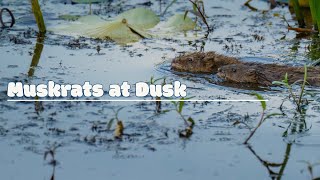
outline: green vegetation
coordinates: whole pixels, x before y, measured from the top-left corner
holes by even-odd
[[[304,69],[305,69],[304,78],[300,90],[301,88],[299,95],[297,95],[293,92],[293,88],[292,85],[294,85],[300,82],[302,81],[299,81],[292,83],[294,84],[289,84],[288,75],[287,73],[282,81],[274,81],[273,84],[278,85],[279,85],[283,86],[287,88],[289,92],[289,98],[292,97],[297,109],[299,113],[302,113],[302,99],[305,93],[305,88],[307,81],[307,67],[305,64]]]
[[[39,31],[39,35],[41,36],[44,36],[46,32],[46,28],[42,13],[40,7],[38,0],[31,0],[32,10],[34,14],[38,27]]]
[[[291,4],[292,3],[294,10],[298,23],[300,27],[304,27],[305,26],[304,17],[302,13],[300,8],[299,1],[297,0],[290,0]]]
[[[265,120],[264,115],[265,117],[265,112],[267,107],[266,102],[265,102],[263,97],[259,94],[255,93],[254,94],[258,100],[260,100],[261,105],[262,109],[261,117],[260,120],[257,125],[251,132],[249,136],[248,136],[244,142],[244,144],[247,144],[248,142],[249,141],[256,131],[262,124]]]
[[[122,120],[120,120],[118,116],[120,111],[125,107],[122,107],[116,110],[113,110],[115,114],[114,118],[110,119],[110,120],[107,125],[107,130],[110,130],[112,125],[114,121],[115,119],[116,121],[116,126],[114,132],[114,137],[117,139],[121,139],[123,134],[124,128],[124,124],[123,126]]]
[[[192,99],[190,98],[181,98],[180,101],[172,101],[175,107],[175,110],[183,120],[186,126],[187,127],[183,130],[179,131],[179,136],[183,138],[189,138],[193,133],[193,128],[195,123],[192,117],[188,117],[187,120],[182,113],[185,104],[185,100]]]

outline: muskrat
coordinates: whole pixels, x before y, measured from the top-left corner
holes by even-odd
[[[237,59],[232,57],[230,57],[224,56],[212,51],[208,52],[196,52],[184,55],[177,57],[173,60],[171,64],[171,68],[176,71],[186,72],[197,73],[217,73],[218,69],[222,66],[232,64],[238,64],[242,62]]]
[[[271,86],[273,81],[280,81],[284,79],[286,72],[288,75],[288,79],[289,83],[293,83],[300,80],[304,80],[304,74],[305,72],[304,67],[298,67],[288,66],[273,64],[246,63],[239,64],[233,64],[220,67],[217,74],[219,77],[231,82],[253,84],[265,86]],[[316,86],[320,86],[320,67],[307,67],[307,81],[309,85]]]

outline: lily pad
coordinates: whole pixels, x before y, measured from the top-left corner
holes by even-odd
[[[122,19],[126,19],[129,23],[136,26],[137,27],[145,29],[148,29],[152,28],[160,22],[160,18],[152,11],[148,9],[142,8],[134,8],[136,9],[132,9],[118,15],[115,19],[115,20],[122,21]]]
[[[169,18],[168,21],[163,24],[163,27],[173,29],[171,30],[180,31],[186,31],[195,29],[196,25],[196,23],[190,18],[186,16],[185,18],[184,14],[178,14]]]
[[[93,27],[99,26],[104,23],[106,23],[106,21],[102,19],[98,16],[92,15],[87,15],[89,16],[84,16],[80,18],[76,21],[71,24],[63,25],[56,28],[50,29],[53,31],[59,34],[68,35],[83,35],[84,33],[85,32]]]
[[[93,38],[106,39],[111,39],[118,43],[123,44],[131,43],[132,42],[136,42],[143,38],[151,38],[152,36],[143,30],[136,26],[129,23],[126,19],[123,19],[120,21],[107,22],[97,27],[90,29],[84,33],[86,35]]]

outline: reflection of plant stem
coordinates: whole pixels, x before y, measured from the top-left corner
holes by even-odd
[[[304,74],[304,78],[303,83],[301,87],[301,90],[298,102],[299,107],[298,105],[298,108],[299,112],[302,113],[301,107],[302,97],[304,93],[305,87],[307,80],[307,68],[305,64],[304,69],[305,73]]]
[[[276,175],[277,179],[276,177],[277,180],[281,180],[282,177],[285,169],[289,160],[291,150],[291,146],[292,144],[288,143],[290,144],[287,144],[283,161],[281,162],[283,163],[274,163],[264,160],[255,152],[251,146],[252,145],[247,145],[248,148],[251,152],[262,164],[262,165],[266,167],[271,178],[272,177],[274,179]],[[280,167],[280,169],[278,173],[271,170],[272,166],[273,168],[278,167]]]
[[[250,139],[254,134],[256,131],[261,125],[264,121],[264,117],[265,111],[263,110],[261,114],[261,116],[260,120],[258,124],[253,130],[244,142],[244,144],[247,144]]]
[[[251,152],[263,165],[264,166],[266,167],[271,177],[275,176],[276,175],[278,174],[276,173],[273,171],[272,171],[270,167],[278,167],[282,165],[279,163],[272,163],[264,160],[255,152],[251,146],[252,145],[247,145],[248,148]]]
[[[288,162],[290,155],[291,149],[291,145],[293,145],[289,143],[289,145],[288,143],[286,148],[285,155],[285,156],[281,166],[280,170],[278,174],[277,180],[281,180],[282,176]]]
[[[37,39],[37,43],[36,43],[34,52],[31,64],[30,65],[29,71],[28,72],[28,76],[31,77],[34,75],[35,67],[37,67],[38,64],[40,59],[43,48],[44,44],[43,46],[44,38],[42,37],[38,37]]]

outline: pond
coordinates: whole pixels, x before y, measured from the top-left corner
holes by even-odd
[[[37,25],[34,19],[29,1],[21,1],[1,0],[0,5],[11,10],[16,18],[16,23],[13,27],[0,30],[0,76],[1,80],[0,93],[0,159],[1,179],[50,179],[54,174],[54,179],[232,179],[312,179],[320,176],[320,167],[315,165],[320,162],[320,88],[306,86],[308,104],[303,107],[303,113],[298,112],[292,100],[285,99],[290,95],[286,88],[276,87],[269,89],[244,89],[216,84],[215,74],[197,74],[176,72],[170,69],[171,60],[185,52],[204,51],[215,51],[221,54],[255,62],[284,64],[294,66],[310,65],[319,59],[319,36],[288,30],[287,22],[293,27],[298,25],[288,6],[280,5],[270,11],[269,2],[258,0],[253,1],[249,4],[259,10],[255,11],[244,5],[245,1],[239,0],[204,0],[208,24],[214,29],[204,38],[206,25],[202,24],[203,29],[199,31],[199,38],[184,37],[182,32],[171,38],[150,38],[126,45],[120,45],[110,41],[61,35],[49,31],[44,39],[37,38]],[[187,96],[199,101],[186,101],[181,111],[182,117],[175,110],[175,105],[170,102],[161,102],[161,109],[157,109],[158,103],[151,101],[152,97],[139,98],[147,101],[134,101],[138,97],[117,98],[132,101],[116,102],[109,101],[93,102],[94,98],[79,98],[74,101],[10,102],[7,93],[8,82],[23,82],[35,84],[46,84],[49,80],[62,84],[83,84],[86,80],[93,84],[120,84],[125,81],[131,84],[150,81],[151,77],[158,78],[165,78],[167,82],[179,81],[187,86]],[[62,24],[70,23],[59,18],[63,14],[79,15],[83,16],[88,15],[90,8],[88,4],[75,4],[65,0],[42,0],[40,4],[47,28],[52,29]],[[110,0],[102,3],[91,4],[92,13],[104,17],[112,17],[138,6],[153,10],[158,15],[162,14],[171,1]],[[267,100],[265,114],[276,113],[280,115],[270,117],[262,124],[247,144],[242,144],[250,133],[248,127],[253,128],[258,124],[262,111],[261,103],[256,101],[223,101],[227,100],[255,100],[252,91],[259,93]],[[183,13],[193,6],[188,2],[176,1],[159,20],[164,21],[174,14]],[[182,118],[191,117],[195,123],[190,138],[181,137],[181,132],[187,128]],[[125,129],[121,140],[114,139],[115,119],[121,120]],[[313,177],[308,170],[309,163],[312,165]],[[110,99],[107,93],[98,99]],[[299,86],[294,86],[294,91],[299,92]],[[222,100],[220,101],[200,101],[201,100]]]

